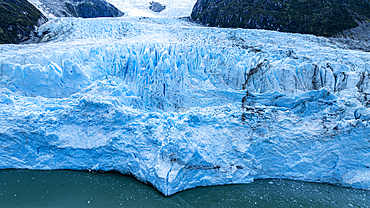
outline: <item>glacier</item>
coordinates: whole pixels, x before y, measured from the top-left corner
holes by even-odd
[[[38,28],[38,33],[43,36],[42,43],[25,45],[0,45],[0,169],[12,168],[49,170],[58,169],[116,171],[133,176],[139,180],[153,186],[166,196],[194,187],[215,185],[249,183],[256,179],[278,178],[334,184],[343,186],[370,190],[370,53],[348,49],[343,45],[330,39],[309,35],[293,34],[259,30],[208,28],[190,22],[185,18],[149,17],[124,16],[119,18],[82,19],[78,18],[55,18]]]
[[[183,1],[175,0],[166,0],[154,1],[160,3],[166,6],[166,9],[159,13],[149,10],[150,2],[154,2],[152,1],[134,0],[106,0],[111,4],[119,9],[129,16],[146,17],[190,17],[191,13],[193,7],[197,0],[181,0]]]

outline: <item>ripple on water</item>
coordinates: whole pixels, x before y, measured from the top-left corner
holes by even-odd
[[[197,188],[181,192],[169,197],[165,197],[152,188],[135,180],[131,177],[115,173],[96,174],[87,172],[62,170],[58,171],[5,170],[0,170],[0,207],[370,207],[370,191],[351,189],[325,184],[311,183],[275,179],[271,180],[258,180],[250,184],[207,187]]]

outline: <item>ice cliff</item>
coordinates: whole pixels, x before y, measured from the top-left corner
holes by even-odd
[[[370,189],[370,58],[369,53],[345,49],[338,43],[319,37],[259,30],[207,28],[183,20],[167,18],[145,18],[124,17],[91,19],[63,18],[53,19],[39,28],[39,35],[44,34],[44,43],[33,45],[0,45],[0,168],[116,170],[131,175],[144,182],[151,184],[165,195],[170,195],[182,190],[199,186],[245,183],[262,178],[277,178],[330,183],[350,187]]]

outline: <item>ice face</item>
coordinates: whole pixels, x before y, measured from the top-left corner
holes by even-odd
[[[133,175],[140,180],[151,184],[166,195],[197,186],[244,183],[260,178],[280,178],[331,183],[370,190],[369,125],[369,53],[349,50],[327,39],[313,36],[253,30],[206,28],[179,19],[122,17],[118,18],[83,19],[71,18],[53,19],[39,29],[40,34],[47,33],[43,43],[35,45],[0,45],[0,168],[116,170]]]

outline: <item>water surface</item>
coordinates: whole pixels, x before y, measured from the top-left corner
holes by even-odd
[[[60,171],[4,170],[0,170],[0,207],[125,207],[275,207],[370,207],[370,191],[351,189],[325,184],[310,183],[285,180],[258,180],[250,184],[207,187],[202,187],[181,192],[170,197],[165,197],[152,188],[135,180],[131,177],[115,173],[109,173],[101,174],[85,172],[64,170]]]

